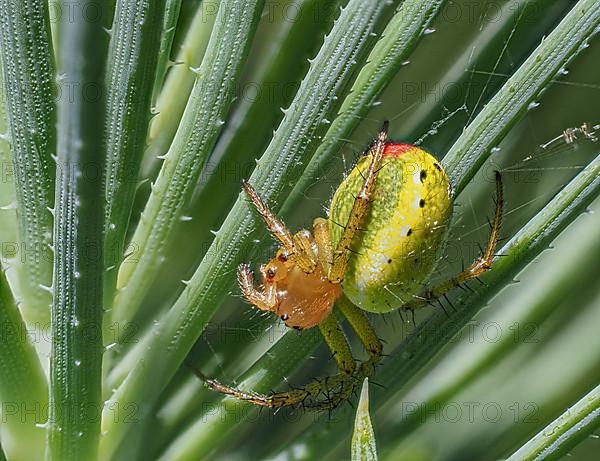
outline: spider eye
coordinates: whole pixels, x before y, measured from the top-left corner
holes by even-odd
[[[271,279],[275,277],[276,271],[274,268],[269,268],[266,272],[266,277],[269,279]]]
[[[288,256],[289,257],[287,252],[283,252],[279,254],[278,259],[281,262],[286,262],[288,260]]]

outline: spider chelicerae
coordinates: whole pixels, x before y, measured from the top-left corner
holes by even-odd
[[[300,406],[315,410],[331,409],[345,401],[358,389],[365,377],[372,377],[382,357],[383,346],[364,312],[385,313],[398,309],[413,310],[427,305],[489,270],[494,256],[502,219],[503,201],[501,176],[496,171],[496,207],[486,248],[472,264],[450,279],[433,287],[423,288],[435,268],[446,239],[453,206],[453,192],[446,173],[435,157],[415,145],[388,142],[386,121],[375,141],[346,177],[334,194],[327,218],[315,218],[311,232],[305,228],[294,234],[275,216],[250,184],[244,180],[243,186],[251,202],[280,246],[273,258],[260,268],[262,283],[256,288],[252,271],[243,263],[238,270],[238,281],[244,297],[258,309],[275,313],[288,327],[301,330],[318,326],[336,361],[339,371],[338,375],[314,379],[303,387],[264,395],[227,386],[194,370],[212,389],[255,404],[275,408]],[[360,363],[355,360],[338,318],[340,314],[345,318],[368,353],[369,359]]]

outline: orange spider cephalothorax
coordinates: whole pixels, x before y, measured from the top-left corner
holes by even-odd
[[[341,285],[330,282],[324,269],[319,262],[318,247],[309,231],[304,230],[296,233],[296,238],[301,237],[310,242],[316,263],[311,272],[304,272],[284,248],[280,248],[274,257],[265,265],[261,266],[262,282],[262,293],[257,292],[252,285],[252,276],[246,266],[240,270],[240,284],[245,295],[259,309],[271,311],[283,320],[286,326],[297,329],[305,329],[318,325],[330,312],[335,302],[342,293]]]
[[[341,294],[341,288],[339,284],[334,284],[329,281],[322,267],[318,263],[313,273],[305,273],[294,263],[280,263],[279,259],[275,258],[267,264],[266,276],[262,282],[266,285],[272,282],[269,279],[269,270],[276,265],[280,266],[279,275],[277,283],[277,296],[278,302],[274,312],[290,327],[303,329],[318,325],[326,315],[328,315],[335,301]]]

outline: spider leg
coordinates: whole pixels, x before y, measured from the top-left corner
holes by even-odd
[[[381,341],[377,336],[365,313],[359,308],[353,304],[344,296],[338,304],[341,311],[357,335],[366,351],[369,353],[369,360],[360,365],[358,380],[362,382],[365,377],[373,376],[375,368],[381,360],[383,348]]]
[[[200,370],[190,363],[186,362],[189,369],[209,387],[215,391],[234,397],[239,400],[250,402],[256,405],[270,407],[274,407],[268,399],[268,396],[263,395],[252,392],[247,392],[222,384],[216,380],[205,376]]]
[[[382,346],[373,329],[363,312],[343,297],[339,302],[340,309],[358,336],[370,356],[369,360],[357,367],[352,357],[350,347],[338,321],[333,311],[319,326],[321,331],[336,360],[340,373],[333,376],[314,379],[303,387],[291,389],[287,391],[267,394],[262,394],[242,390],[226,385],[205,376],[197,369],[189,364],[190,369],[211,388],[216,391],[260,406],[273,408],[294,407],[301,407],[308,410],[320,411],[333,409],[349,399],[360,387],[365,377],[373,376],[376,365],[380,362],[382,355]]]
[[[364,312],[349,301],[346,297],[342,297],[336,304],[359,338],[363,346],[369,354],[369,359],[356,368],[351,375],[340,374],[329,378],[314,381],[310,386],[311,396],[315,394],[315,389],[319,386],[323,386],[322,393],[326,395],[326,400],[307,399],[303,404],[305,408],[313,410],[322,410],[334,408],[346,401],[359,390],[365,378],[373,376],[377,365],[381,360],[383,347],[374,330]]]
[[[316,265],[314,254],[311,250],[308,241],[308,237],[300,233],[293,235],[287,228],[284,223],[271,212],[266,204],[251,185],[247,181],[243,180],[242,185],[252,203],[263,219],[270,233],[277,239],[290,255],[294,257],[299,267],[306,273],[312,273]]]
[[[320,330],[332,352],[341,373],[328,377],[314,379],[301,388],[290,389],[289,391],[266,394],[261,394],[249,391],[245,391],[223,384],[216,380],[205,376],[201,371],[188,363],[188,366],[207,386],[216,391],[257,405],[271,408],[294,407],[300,406],[312,410],[322,410],[336,407],[350,397],[356,385],[363,383],[356,380],[356,365],[352,357],[350,347],[338,321],[333,311],[326,319],[319,324]]]
[[[464,286],[465,282],[474,279],[478,279],[479,276],[491,269],[496,250],[502,221],[503,209],[504,205],[502,180],[500,174],[497,170],[495,173],[496,189],[496,205],[494,218],[490,225],[490,233],[487,244],[481,255],[470,265],[456,276],[417,296],[417,301],[411,303],[410,307],[414,308],[419,307],[443,296],[449,291],[455,287]]]
[[[318,326],[330,349],[336,361],[338,368],[342,374],[349,376],[354,373],[356,366],[348,341],[333,311],[318,325]]]
[[[287,407],[302,407],[306,409],[319,411],[334,408],[349,398],[356,384],[353,383],[354,379],[344,374],[338,374],[330,377],[314,379],[302,388],[292,389],[287,391],[267,394],[262,394],[250,391],[244,391],[221,383],[214,379],[207,377],[194,367],[188,364],[193,373],[198,377],[209,387],[213,390],[256,405],[277,409]],[[344,387],[344,383],[351,383],[354,385]],[[323,394],[325,398],[319,398]]]
[[[318,254],[321,265],[327,274],[330,272],[333,260],[333,253],[331,240],[329,230],[329,224],[326,218],[316,218],[313,222],[313,235],[318,248]]]
[[[243,264],[239,266],[238,273],[238,282],[244,296],[249,302],[260,310],[271,311],[274,309],[277,304],[277,297],[275,284],[268,284],[263,291],[259,290],[255,287],[254,282],[253,274],[248,265]]]
[[[382,160],[387,139],[388,123],[386,120],[379,134],[375,144],[371,151],[372,158],[362,187],[359,193],[356,197],[347,222],[341,237],[333,254],[333,264],[329,274],[329,278],[332,282],[337,283],[341,282],[346,269],[350,245],[354,236],[359,229],[362,220],[368,208],[368,204],[372,193],[376,177]]]

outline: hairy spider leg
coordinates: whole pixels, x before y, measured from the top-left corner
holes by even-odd
[[[369,355],[369,360],[361,365],[362,370],[361,373],[362,378],[372,376],[375,368],[381,360],[383,348],[382,344],[375,332],[364,311],[353,304],[348,298],[344,296],[338,301],[338,307],[351,326],[353,330],[357,335],[361,343]]]
[[[352,356],[350,346],[334,312],[318,325],[333,355],[341,372],[333,376],[314,379],[303,387],[287,391],[268,394],[262,394],[250,391],[244,391],[221,383],[214,379],[206,377],[195,366],[189,365],[190,369],[211,388],[216,391],[257,405],[273,408],[292,407],[301,407],[311,410],[323,410],[335,408],[349,398],[359,387],[365,378],[373,375],[375,367],[381,359],[382,346],[365,314],[343,296],[338,304],[342,313],[346,318],[370,356],[369,360],[363,363],[358,368]]]
[[[387,140],[388,128],[389,122],[385,121],[374,145],[371,150],[372,154],[372,158],[362,187],[359,193],[356,197],[343,233],[338,243],[333,255],[333,265],[329,273],[329,279],[336,284],[341,282],[345,273],[349,255],[349,248],[354,236],[359,229],[362,221],[368,209],[368,204],[372,193],[376,178],[383,156]]]
[[[335,408],[350,398],[352,394],[357,393],[365,378],[374,376],[376,366],[381,360],[383,347],[365,313],[351,302],[347,297],[342,296],[336,305],[360,340],[362,346],[369,353],[369,359],[360,365],[356,364],[352,374],[346,374],[342,373],[328,378],[320,378],[313,381],[306,386],[307,398],[298,403],[308,410],[323,410]],[[337,355],[336,346],[327,341],[331,349]],[[323,395],[322,399],[315,398]]]
[[[494,218],[490,226],[490,232],[486,247],[481,256],[476,259],[469,266],[454,277],[418,295],[416,301],[410,303],[406,308],[412,309],[422,307],[443,296],[452,289],[460,286],[469,281],[478,277],[492,268],[492,264],[496,249],[502,222],[504,204],[502,178],[500,172],[495,171],[496,193],[496,200]]]
[[[313,222],[313,235],[319,251],[318,252],[319,260],[322,267],[326,274],[329,274],[333,263],[333,253],[328,220],[324,218],[316,218]]]
[[[314,271],[316,264],[313,253],[310,250],[310,244],[306,238],[297,235],[293,235],[287,228],[284,223],[271,212],[266,204],[250,184],[246,180],[242,180],[242,185],[252,203],[263,219],[269,231],[282,245],[294,259],[303,272],[310,273]]]
[[[356,367],[347,339],[334,313],[332,311],[326,319],[319,324],[320,330],[332,352],[341,373],[331,377],[314,379],[302,388],[282,392],[267,394],[262,394],[250,391],[244,391],[221,383],[214,379],[207,377],[195,367],[188,363],[189,368],[213,390],[253,404],[273,408],[278,408],[303,405],[312,409],[328,408],[328,400],[318,400],[320,394],[327,396],[330,388],[333,393],[334,388],[345,380],[351,379]]]
[[[352,355],[351,349],[345,334],[333,310],[318,326],[330,350],[340,372],[346,376],[350,376],[355,372],[356,368],[355,360]]]
[[[308,400],[302,403],[305,408],[312,410],[323,410],[335,408],[347,400],[359,390],[365,378],[370,378],[375,374],[375,370],[382,357],[383,347],[364,311],[353,304],[347,297],[343,296],[336,305],[342,313],[358,337],[362,345],[369,355],[369,359],[357,366],[352,374],[345,377],[341,374],[324,380],[314,380],[311,389],[312,395],[319,394],[316,390],[316,386],[322,386],[319,393],[326,397],[318,401]]]

